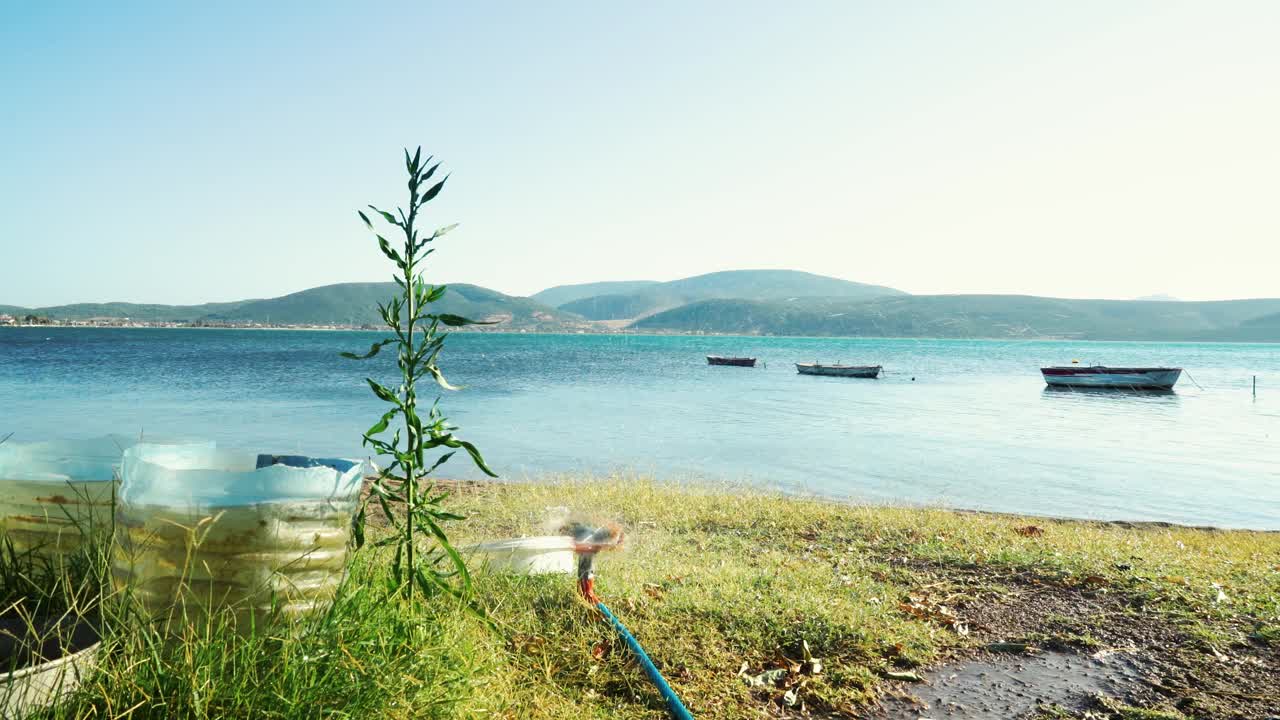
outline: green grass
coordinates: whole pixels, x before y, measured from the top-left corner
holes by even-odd
[[[681,489],[628,479],[466,487],[447,503],[470,517],[450,529],[457,543],[544,533],[547,518],[562,506],[588,517],[619,522],[628,530],[624,549],[600,556],[596,590],[645,647],[698,718],[754,718],[788,700],[823,711],[856,711],[884,691],[884,675],[929,663],[952,647],[972,642],[942,615],[920,618],[899,607],[908,596],[953,605],[1000,588],[950,582],[952,569],[996,577],[1005,572],[1027,572],[1050,581],[1122,591],[1154,612],[1197,630],[1207,643],[1274,643],[1280,593],[1280,535],[1077,523],[918,509],[854,506],[752,493],[735,487]],[[340,598],[328,612],[260,637],[241,638],[216,623],[188,632],[180,643],[129,620],[109,597],[103,666],[82,692],[47,717],[502,718],[663,718],[661,700],[609,630],[576,595],[571,578],[476,575],[474,600],[498,628],[494,630],[456,601],[442,596],[412,606],[386,592],[386,557],[362,550]],[[796,689],[750,687],[741,677],[804,658],[805,646],[824,665],[820,674],[793,673]],[[1047,629],[1068,644],[1090,648],[1096,641],[1048,618]],[[1043,532],[1025,537],[1014,529],[1033,523]]]
[[[826,663],[825,673],[808,680],[799,695],[809,706],[847,710],[876,697],[883,673],[931,661],[944,649],[968,641],[939,622],[919,620],[899,610],[901,599],[947,577],[948,568],[1030,572],[1068,584],[1105,584],[1221,643],[1244,642],[1259,620],[1280,614],[1280,535],[1055,521],[921,509],[856,506],[751,493],[737,488],[674,489],[649,483],[612,481],[542,485],[490,486],[456,501],[470,516],[463,532],[474,539],[537,533],[550,507],[562,506],[622,523],[629,531],[626,549],[600,560],[599,593],[643,643],[699,717],[750,717],[777,694],[749,690],[736,674],[742,663],[758,673],[779,653],[799,660],[803,641]],[[594,663],[588,650],[609,635],[579,609],[566,587],[495,578],[482,580],[482,592],[506,596],[494,615],[520,632],[546,638],[536,658],[511,652],[497,681],[505,685],[500,707],[514,717],[558,717],[576,704],[601,717],[661,717],[653,694],[630,664]],[[1087,635],[1061,634],[1059,641],[1088,649],[1098,642]],[[942,582],[953,604],[975,590]],[[1033,522],[1043,534],[1027,537],[1014,531]],[[641,688],[639,704],[622,689]],[[1219,602],[1215,582],[1228,597]]]
[[[98,671],[86,678],[79,693],[38,718],[217,718],[240,717],[285,718],[418,718],[453,717],[458,703],[478,692],[471,682],[482,674],[475,639],[483,636],[473,615],[452,599],[410,606],[387,588],[384,560],[371,553],[362,555],[352,565],[348,581],[334,603],[324,612],[259,632],[236,626],[232,613],[216,614],[190,626],[178,622],[167,627],[141,619],[123,595],[109,591],[101,603],[84,603],[84,587],[100,586],[103,578],[65,573],[61,582],[45,591],[28,577],[26,603],[35,614],[90,610],[102,613],[104,628]],[[7,577],[30,575],[5,561]],[[104,568],[107,560],[99,555],[89,567]],[[96,550],[81,550],[81,559]]]

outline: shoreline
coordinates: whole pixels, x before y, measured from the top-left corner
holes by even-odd
[[[500,489],[505,486],[544,487],[622,483],[648,484],[677,491],[687,491],[708,495],[722,495],[730,493],[744,493],[761,497],[776,497],[780,499],[827,504],[848,509],[869,510],[936,512],[1001,520],[1034,520],[1056,524],[1067,524],[1146,531],[1153,530],[1179,530],[1209,533],[1254,533],[1264,535],[1280,535],[1280,528],[1275,529],[1195,524],[1157,520],[1103,519],[1011,511],[990,510],[904,502],[882,502],[860,501],[850,498],[808,493],[791,493],[768,487],[712,481],[687,483],[640,477],[624,479],[610,477],[570,476],[559,475],[543,479],[497,480],[436,478],[431,481],[452,494],[473,494]],[[371,479],[365,478],[363,494],[367,494]]]
[[[726,333],[706,331],[691,332],[677,331],[635,331],[624,329],[559,329],[550,331],[522,328],[491,330],[452,328],[448,333],[465,335],[558,336],[676,337],[736,338],[741,339],[838,340],[961,342],[1133,344],[1187,345],[1280,346],[1280,341],[1190,340],[1083,338],[1056,336],[1014,337],[983,337],[890,336],[870,335],[794,335]],[[286,325],[207,326],[172,324],[117,325],[18,324],[14,325],[0,325],[0,331],[9,328],[38,329],[198,330],[240,330],[372,333],[384,332],[386,328],[362,328],[350,326],[308,326]]]

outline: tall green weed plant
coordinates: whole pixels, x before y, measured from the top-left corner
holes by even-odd
[[[448,177],[431,183],[441,164],[421,160],[421,147],[411,156],[406,148],[404,158],[408,177],[408,209],[397,208],[396,215],[369,204],[374,219],[361,210],[357,214],[376,238],[382,254],[397,267],[394,278],[400,293],[377,307],[389,334],[363,354],[343,353],[344,357],[369,360],[386,347],[395,348],[401,384],[391,388],[371,378],[365,379],[376,397],[390,407],[364,434],[364,445],[390,460],[387,468],[376,476],[356,518],[356,542],[364,544],[369,502],[378,502],[394,533],[374,543],[394,547],[391,577],[406,597],[443,591],[458,596],[472,587],[464,561],[451,544],[443,526],[448,521],[462,519],[442,506],[447,493],[438,492],[431,475],[462,449],[483,473],[496,477],[474,445],[456,437],[454,427],[440,411],[438,395],[424,414],[420,411],[419,380],[452,390],[437,363],[450,327],[484,324],[460,316],[436,311],[434,306],[444,297],[448,287],[427,283],[423,278],[424,260],[435,251],[433,244],[457,226],[447,225],[425,235],[419,228],[421,211],[443,190]],[[395,244],[378,232],[375,220],[388,223],[399,237]]]

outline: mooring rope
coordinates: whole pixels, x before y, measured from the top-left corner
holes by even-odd
[[[1199,389],[1202,391],[1205,389],[1191,376],[1190,372],[1184,369],[1183,373],[1187,375],[1188,379]]]

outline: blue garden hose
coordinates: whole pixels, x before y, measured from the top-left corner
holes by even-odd
[[[639,661],[649,678],[658,689],[668,707],[671,716],[676,720],[694,720],[692,716],[638,642],[627,629],[609,610],[602,602],[598,602],[597,607],[611,623],[616,632],[621,636],[634,656]]]

